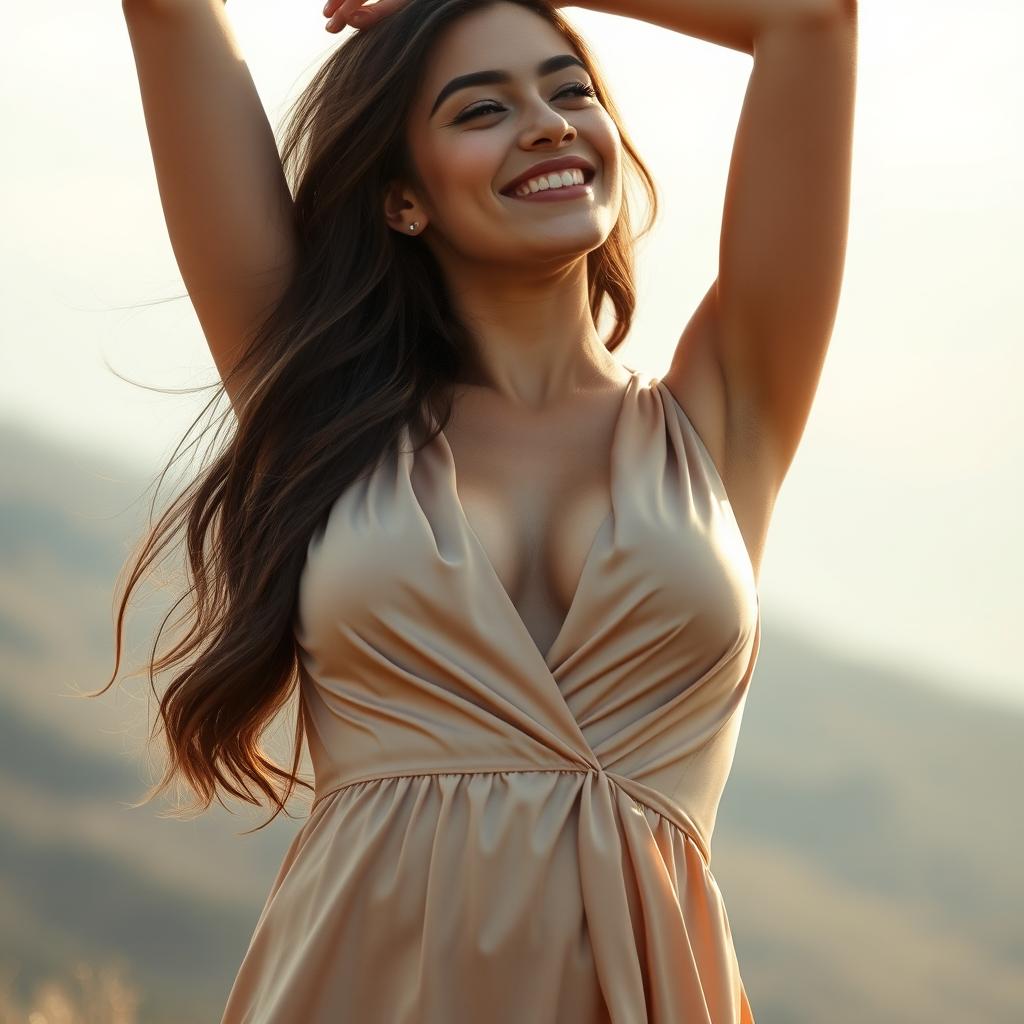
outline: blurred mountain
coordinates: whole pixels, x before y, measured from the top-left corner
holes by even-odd
[[[1024,1017],[1024,886],[1018,860],[1024,837],[1019,790],[1024,762],[1024,716],[1013,710],[955,696],[951,688],[827,649],[790,622],[776,622],[762,599],[762,641],[733,770],[722,801],[712,847],[713,870],[725,897],[743,976],[759,1024],[1017,1022]],[[65,973],[71,963],[124,963],[141,995],[138,1019],[146,1024],[216,1022],[285,848],[309,810],[305,791],[265,830],[240,836],[270,816],[239,805],[218,806],[191,822],[157,818],[168,798],[129,810],[158,775],[143,747],[156,704],[145,673],[127,679],[126,664],[105,696],[85,701],[74,694],[103,686],[113,672],[113,595],[118,574],[146,525],[158,465],[148,476],[115,458],[63,449],[10,423],[0,425],[0,931],[0,970],[25,999],[43,979]],[[145,603],[133,605],[127,622],[128,671],[144,666],[158,625],[178,594],[144,589]],[[278,760],[288,759],[294,700],[269,745]],[[157,512],[185,481],[169,476],[160,489]],[[312,779],[305,750],[300,771]]]

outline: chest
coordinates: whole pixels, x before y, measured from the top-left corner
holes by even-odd
[[[459,408],[444,431],[456,469],[458,499],[467,522],[498,580],[540,652],[550,649],[570,609],[589,553],[597,534],[611,513],[610,453],[620,395],[612,395],[607,400],[593,401],[573,415],[550,418],[511,419]]]
[[[651,387],[586,413],[581,409],[564,421],[451,418],[430,443],[404,430],[396,451],[340,494],[309,543],[299,585],[295,635],[319,672],[346,677],[359,662],[374,679],[383,659],[393,658],[410,674],[451,670],[473,680],[493,662],[500,673],[530,666],[545,675],[528,646],[532,644],[552,672],[594,669],[602,679],[607,668],[638,657],[650,668],[656,651],[673,660],[672,682],[696,677],[730,654],[757,624],[757,589],[743,539],[714,466],[689,422],[668,401],[668,389]],[[409,642],[430,636],[424,656]]]

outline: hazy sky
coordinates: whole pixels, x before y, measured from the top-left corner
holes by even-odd
[[[1024,704],[1017,639],[1022,611],[1020,509],[1024,495],[1020,244],[1024,236],[1024,138],[1020,129],[1024,84],[1019,55],[1024,13],[1017,0],[912,0],[898,4],[862,0],[851,222],[843,295],[822,379],[802,444],[776,504],[761,575],[762,605],[797,623],[819,641],[922,670],[940,686],[963,682],[973,694]],[[141,107],[134,62],[119,2],[86,4],[18,4],[7,10],[0,50],[0,96],[8,140],[0,176],[3,228],[0,244],[0,416],[24,422],[55,438],[123,454],[151,475],[158,471],[207,397],[161,396],[124,383],[106,367],[150,386],[186,387],[214,380],[216,371],[188,299],[144,306],[184,291],[164,225]],[[657,376],[666,370],[678,335],[714,277],[729,156],[752,61],[745,55],[640,22],[569,7],[567,14],[593,44],[638,148],[654,173],[662,201],[661,219],[638,249],[640,311],[620,360]],[[228,13],[275,131],[288,104],[340,38],[325,33],[319,0],[230,0]]]

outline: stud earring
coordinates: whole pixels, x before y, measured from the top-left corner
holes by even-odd
[[[415,231],[418,226],[418,222],[413,222],[413,223],[409,225],[409,230],[411,231]]]

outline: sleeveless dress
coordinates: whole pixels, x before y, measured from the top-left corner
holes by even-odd
[[[663,381],[632,370],[614,428],[610,458],[611,510],[595,535],[566,618],[547,656],[541,655],[458,501],[453,454],[443,433],[415,454],[409,438],[342,494],[310,541],[299,587],[295,626],[301,658],[300,702],[315,779],[314,805],[284,856],[229,995],[223,1024],[753,1024],[721,891],[710,869],[710,844],[719,802],[730,770],[760,638],[760,607],[753,568],[720,475],[692,424]]]

